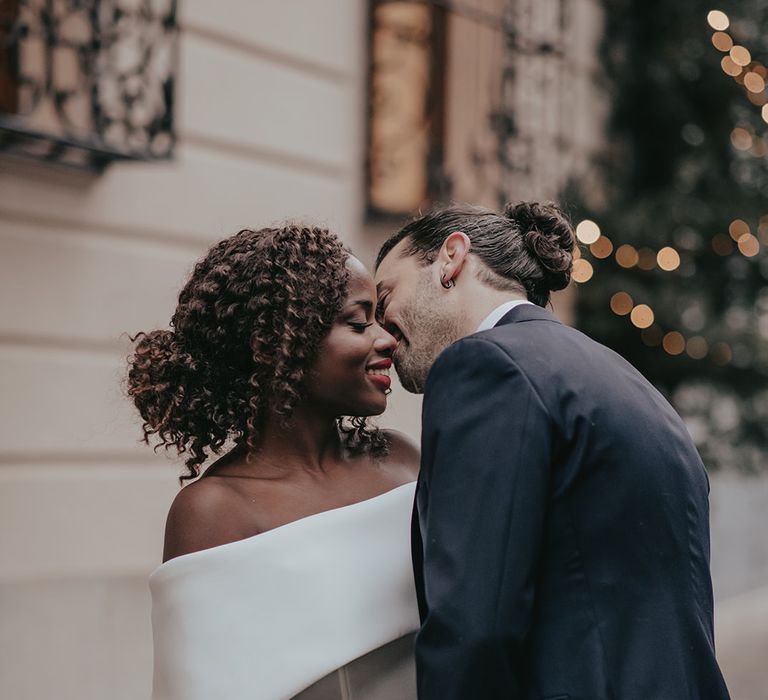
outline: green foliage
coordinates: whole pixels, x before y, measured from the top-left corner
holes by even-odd
[[[670,245],[680,253],[681,263],[676,271],[622,269],[613,257],[598,260],[582,245],[584,256],[595,268],[594,278],[579,287],[578,324],[589,334],[621,353],[669,397],[686,419],[708,465],[756,470],[768,464],[768,251],[768,216],[759,232],[760,218],[768,213],[768,147],[763,140],[768,128],[759,106],[749,102],[746,89],[720,67],[725,54],[714,47],[707,15],[713,5],[696,0],[678,0],[674,3],[644,0],[604,0],[606,24],[601,54],[604,70],[602,77],[610,102],[609,147],[599,162],[603,184],[598,193],[571,186],[564,198],[570,205],[577,201],[576,219],[593,218],[616,247],[626,244],[655,251]],[[716,6],[732,19],[728,32],[735,42],[749,49],[755,66],[768,63],[768,0],[748,0]],[[760,252],[751,258],[742,254],[731,240],[732,252],[718,256],[711,243],[717,234],[728,236],[730,223],[737,218],[746,221],[753,235],[761,238]],[[629,293],[636,304],[648,304],[654,312],[657,325],[643,336],[628,318],[611,312],[610,297],[619,290]],[[670,331],[678,331],[688,339],[697,335],[707,342],[708,353],[703,359],[668,354],[662,347],[646,345]],[[753,151],[735,149],[731,137],[736,126],[751,134]]]

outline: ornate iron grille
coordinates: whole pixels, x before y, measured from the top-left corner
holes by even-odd
[[[174,147],[173,98],[177,43],[176,0],[0,0],[0,149],[2,153],[100,170],[115,159],[146,160],[169,158]]]
[[[568,37],[570,20],[566,0],[371,0],[371,56],[368,173],[369,208],[372,213],[402,215],[434,200],[459,199],[498,206],[508,200],[532,195],[554,197],[563,183],[562,161],[569,142],[565,104],[569,97]]]

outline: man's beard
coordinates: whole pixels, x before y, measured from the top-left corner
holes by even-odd
[[[429,277],[426,273],[420,281],[409,305],[401,311],[401,329],[407,340],[396,349],[393,358],[397,374],[403,388],[412,393],[422,395],[430,368],[439,355],[451,344],[461,337],[460,327],[462,319],[451,306],[447,298],[438,299]]]

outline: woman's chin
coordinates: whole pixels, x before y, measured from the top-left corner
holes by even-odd
[[[383,395],[373,400],[367,401],[358,405],[355,410],[348,413],[345,415],[351,415],[363,418],[378,416],[384,413],[387,407],[387,397]]]
[[[373,407],[369,408],[365,413],[359,415],[366,417],[374,417],[382,415],[385,411],[387,407],[387,403],[385,398],[381,406]]]

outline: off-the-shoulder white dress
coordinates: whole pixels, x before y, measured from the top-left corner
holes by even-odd
[[[150,577],[155,658],[153,700],[411,700],[416,698],[412,637],[419,624],[410,557],[410,521],[415,483],[409,483],[369,500],[307,517],[247,539],[178,557],[161,565]]]

